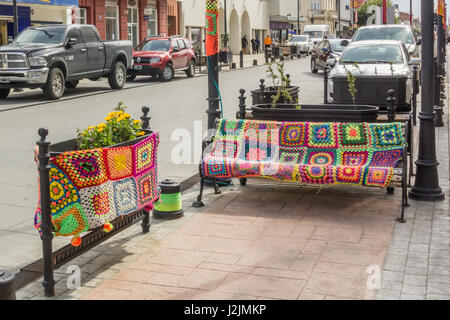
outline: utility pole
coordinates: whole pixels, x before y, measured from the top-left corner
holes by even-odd
[[[17,37],[18,33],[18,19],[17,4],[17,0],[13,0],[13,15],[14,33],[14,38]]]
[[[410,24],[412,28],[413,26],[413,13],[412,0],[410,0]]]
[[[341,4],[340,0],[337,0],[337,5],[336,3],[337,7],[338,17],[338,26],[337,30],[338,30],[337,34],[337,38],[341,37],[340,36],[341,28]]]
[[[228,1],[224,0],[224,29],[225,35],[224,46],[226,47],[228,46],[228,42],[227,25],[227,2]]]
[[[297,0],[297,35],[300,35],[300,0]]]
[[[445,196],[439,185],[438,168],[438,162],[436,158],[435,115],[433,108],[434,100],[432,93],[434,89],[434,83],[435,79],[434,70],[434,4],[428,0],[421,0],[421,16],[422,44],[421,48],[422,64],[422,69],[421,111],[418,116],[420,123],[418,158],[416,162],[416,176],[414,184],[408,195],[412,199],[422,201],[439,201],[444,200]]]

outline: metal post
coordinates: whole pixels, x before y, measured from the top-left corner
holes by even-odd
[[[18,19],[17,4],[17,0],[13,0],[13,14],[14,32],[14,38],[18,36]]]
[[[208,114],[208,129],[214,129],[216,120],[220,115],[219,104],[219,79],[218,56],[219,54],[218,35],[217,31],[219,14],[218,7],[218,0],[206,0],[206,15],[207,25],[205,47],[206,45],[206,54],[208,73]]]
[[[149,125],[149,121],[151,118],[149,115],[148,117],[149,109],[150,111],[149,107],[145,106],[143,106],[141,110],[142,110],[143,114],[140,118],[142,122],[142,130],[150,132],[151,130]]]
[[[413,25],[413,11],[412,4],[412,0],[410,0],[410,24],[412,28]]]
[[[244,67],[243,60],[243,50],[241,50],[240,53],[240,68],[243,68]]]
[[[324,104],[328,104],[328,66],[325,66],[324,71]]]
[[[414,185],[408,195],[413,199],[421,201],[438,201],[443,200],[445,196],[440,187],[437,167],[439,163],[436,158],[436,146],[433,105],[433,98],[430,94],[433,89],[433,83],[434,79],[433,70],[434,33],[433,22],[433,18],[434,6],[427,0],[421,0],[422,38],[422,79],[421,102],[421,112],[419,113],[420,127],[418,157],[416,164],[416,177]]]
[[[383,0],[383,9],[382,7],[383,13],[383,24],[386,24],[387,22],[387,0]]]
[[[391,89],[387,92],[388,97],[387,98],[387,110],[388,122],[394,122],[395,118],[395,102],[396,100],[395,95],[395,91]]]
[[[38,156],[39,162],[38,168],[40,180],[41,216],[41,237],[43,250],[44,278],[43,283],[45,294],[45,296],[50,297],[54,296],[54,283],[55,285],[53,270],[53,256],[52,243],[54,227],[51,220],[50,201],[50,194],[49,177],[50,167],[49,163],[50,157],[48,150],[50,142],[45,140],[48,134],[48,130],[44,128],[41,128],[37,131],[41,139],[36,142],[39,148],[39,152]]]
[[[337,38],[340,38],[341,26],[341,4],[340,0],[337,0],[338,12],[338,27]]]
[[[259,99],[260,99],[259,103],[262,104],[264,103],[264,99],[265,85],[264,86],[265,81],[264,79],[260,79],[259,92]]]
[[[265,48],[265,63],[268,64],[269,62],[269,52],[268,48]]]
[[[244,89],[240,89],[239,92],[240,92],[239,101],[239,107],[238,118],[241,119],[245,119],[246,113],[246,105],[245,101],[246,99],[245,95],[245,91]]]
[[[228,45],[228,41],[227,36],[228,38],[227,29],[227,2],[228,1],[224,0],[224,27],[225,37],[224,46],[227,47]]]
[[[413,118],[413,125],[416,126],[417,118],[417,95],[419,90],[418,73],[418,68],[415,64],[415,66],[413,66],[413,94],[412,98]]]

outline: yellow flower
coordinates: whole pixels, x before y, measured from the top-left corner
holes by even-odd
[[[120,115],[119,116],[124,113],[121,109],[120,111],[116,112],[116,115]]]
[[[123,116],[126,118],[130,118],[130,115],[128,113],[124,113]]]
[[[142,131],[138,133],[137,136],[141,136],[146,134],[144,133],[146,132]]]
[[[140,120],[134,120],[133,123],[135,124],[139,124],[140,122]]]
[[[106,124],[104,123],[102,123],[98,125],[99,129],[101,127],[102,128],[106,127]]]
[[[104,129],[104,127],[98,127],[97,130],[98,132],[102,132]]]
[[[110,121],[112,118],[113,117],[108,115],[104,120],[106,121]]]
[[[87,128],[87,130],[91,130],[94,129],[94,126],[91,126]]]

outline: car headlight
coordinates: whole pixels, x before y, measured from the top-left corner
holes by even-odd
[[[152,57],[154,58],[150,58],[150,64],[158,63],[160,60],[160,58],[158,57]]]
[[[30,66],[46,66],[47,64],[47,62],[45,58],[43,57],[33,56],[35,57],[29,57],[29,62]]]

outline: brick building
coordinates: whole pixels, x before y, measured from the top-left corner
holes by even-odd
[[[96,26],[102,38],[108,40],[132,40],[134,47],[147,36],[159,34],[164,35],[172,35],[180,33],[180,24],[179,13],[182,9],[182,5],[181,1],[173,0],[79,0],[79,6],[74,17],[74,23],[83,23],[92,24]]]

